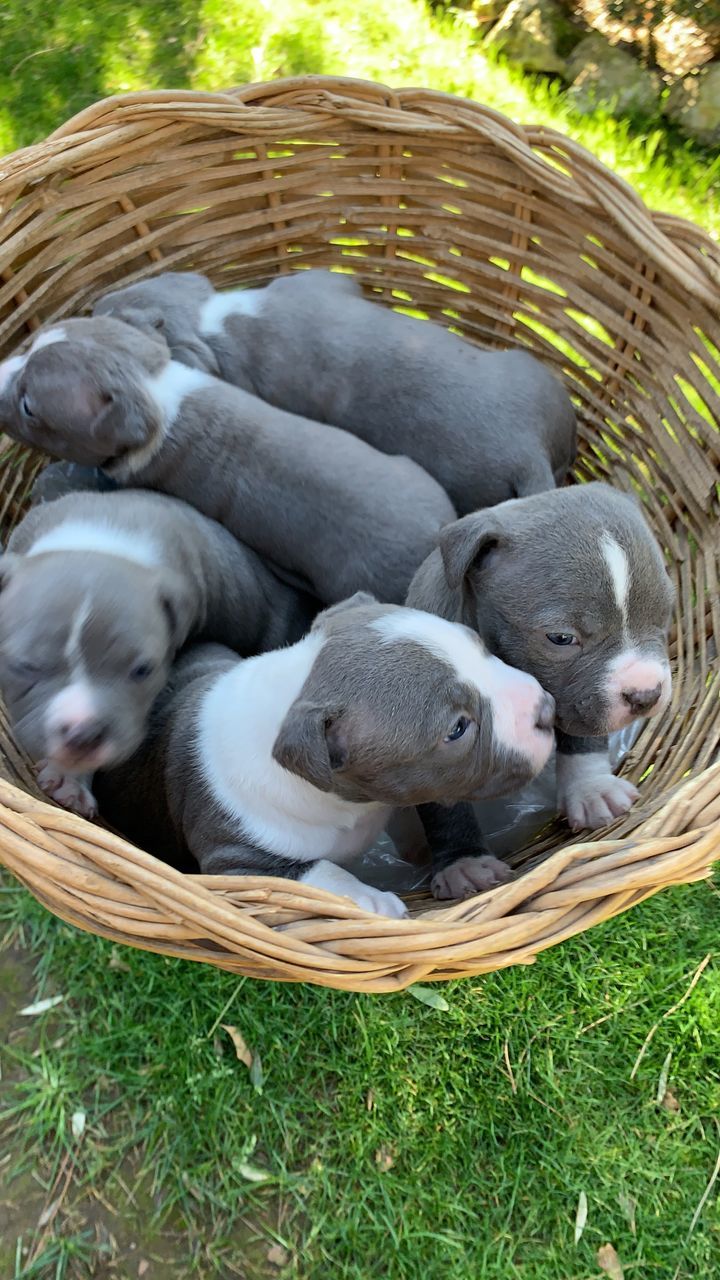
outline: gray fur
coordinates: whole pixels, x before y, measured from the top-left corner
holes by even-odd
[[[443,530],[440,547],[417,570],[406,603],[474,627],[493,653],[515,667],[530,672],[556,700],[558,727],[569,735],[594,736],[607,733],[606,673],[609,662],[628,644],[599,546],[603,533],[609,533],[626,552],[630,569],[629,640],[647,652],[665,659],[673,595],[663,558],[636,501],[600,483],[590,483],[507,503],[494,509],[469,515]],[[560,648],[547,641],[547,633],[575,632],[583,638],[581,647]]]
[[[491,705],[477,690],[459,682],[455,669],[429,649],[409,639],[387,644],[371,624],[394,608],[359,596],[319,616],[311,630],[325,642],[311,659],[299,693],[287,708],[280,708],[280,726],[271,755],[282,770],[304,780],[318,797],[340,798],[361,806],[405,807],[431,800],[451,801],[463,797],[478,798],[516,788],[535,772],[526,757],[501,745],[494,736]],[[295,879],[306,873],[313,859],[288,856],[281,848],[253,844],[241,822],[229,814],[202,771],[197,728],[203,704],[218,678],[238,666],[235,656],[217,646],[199,646],[180,659],[154,709],[150,733],[137,754],[123,766],[97,778],[102,813],[130,837],[173,861],[189,850],[205,873],[276,874]],[[461,709],[470,707],[478,730],[451,745],[445,739]],[[252,707],[244,706],[253,749],[257,750]],[[262,682],[265,658],[254,660],[254,680]],[[246,744],[239,740],[237,762],[240,773]],[[288,650],[284,660],[295,660]]]
[[[363,297],[361,286],[352,276],[312,269],[277,278],[263,290],[258,314],[227,314],[221,332],[202,331],[201,309],[215,293],[207,278],[193,273],[170,273],[108,294],[96,304],[95,314],[114,315],[141,326],[163,330],[175,358],[211,372],[281,408],[346,429],[379,449],[410,456],[442,484],[460,513],[552,488],[563,480],[575,456],[576,428],[574,408],[561,384],[537,359],[522,350],[484,351],[439,326],[396,313]]]
[[[249,394],[218,380],[184,397],[172,425],[145,383],[167,367],[170,357],[166,342],[112,318],[63,321],[66,339],[33,351],[22,370],[5,377],[0,392],[0,426],[15,438],[85,466],[100,466],[121,484],[137,484],[185,498],[281,568],[299,576],[324,603],[342,599],[357,589],[367,589],[382,598],[401,603],[414,571],[435,544],[439,527],[454,517],[453,506],[437,482],[406,457],[387,457],[348,433],[282,412]]]
[[[36,762],[48,757],[45,711],[55,695],[72,683],[74,668],[81,668],[83,681],[92,686],[98,706],[98,718],[108,731],[103,753],[119,760],[134,752],[143,734],[152,702],[164,684],[174,654],[191,638],[215,638],[233,646],[240,654],[251,654],[297,640],[310,624],[319,605],[277,580],[256,554],[236,541],[224,528],[178,500],[146,492],[128,490],[115,493],[76,492],[32,508],[10,538],[8,552],[0,562],[0,686],[22,744]],[[106,550],[50,550],[28,556],[39,538],[76,523],[151,539],[157,563],[149,566]],[[66,652],[75,619],[82,608],[89,616],[80,634],[78,655]],[[149,674],[139,681],[129,674],[139,665],[151,667]],[[83,771],[89,763],[81,752],[74,771]]]

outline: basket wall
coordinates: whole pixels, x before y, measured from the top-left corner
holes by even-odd
[[[355,81],[307,77],[213,95],[178,91],[129,95],[97,103],[41,143],[0,163],[0,356],[6,354],[42,323],[80,312],[108,287],[170,269],[204,270],[217,286],[256,285],[299,267],[332,266],[355,272],[379,303],[414,309],[486,346],[524,345],[554,367],[576,400],[581,425],[576,480],[604,479],[641,495],[679,589],[672,653],[676,689],[668,712],[645,728],[624,768],[633,781],[643,779],[641,802],[600,841],[569,841],[561,825],[522,854],[530,873],[487,896],[443,909],[419,895],[410,922],[379,921],[324,893],[264,879],[185,878],[104,831],[43,802],[1,715],[0,857],[52,910],[82,927],[135,944],[269,977],[372,990],[390,989],[427,976],[453,977],[529,960],[541,948],[633,904],[664,885],[705,875],[720,842],[720,770],[711,767],[719,746],[718,464],[720,457],[720,250],[703,231],[675,217],[649,212],[629,187],[576,144],[549,129],[519,126],[490,110],[437,92],[385,88]],[[0,458],[0,526],[6,535],[21,514],[40,459],[4,440]]]

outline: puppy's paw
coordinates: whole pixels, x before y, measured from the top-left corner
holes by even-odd
[[[434,897],[438,899],[464,899],[486,891],[509,881],[512,877],[511,867],[490,854],[461,858],[438,872],[432,877],[431,888]]]
[[[408,913],[407,908],[403,901],[394,893],[380,890],[361,884],[359,889],[352,892],[352,898],[360,908],[370,913],[398,919],[407,917]]]
[[[608,767],[607,771],[583,778],[580,774],[575,779],[569,778],[558,790],[558,811],[565,816],[571,829],[575,832],[585,829],[597,829],[608,825],[631,808],[639,794],[637,788],[625,779],[612,774]]]
[[[96,818],[98,811],[97,804],[93,793],[82,778],[71,774],[64,774],[60,768],[51,762],[42,762],[38,770],[37,781],[43,792],[61,806],[87,819]]]

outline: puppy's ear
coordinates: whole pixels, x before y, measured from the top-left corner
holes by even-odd
[[[117,306],[109,305],[102,311],[98,313],[123,322],[140,331],[147,333],[151,336],[157,336],[163,333],[165,326],[165,317],[163,311],[158,307],[143,307],[137,308],[130,305],[117,304]]]
[[[350,597],[327,608],[317,615],[310,630],[315,631],[322,628],[323,624],[329,620],[349,610],[365,605],[378,603],[376,597],[366,591],[358,591]]]
[[[332,772],[343,767],[348,761],[348,745],[340,723],[339,713],[301,698],[292,705],[283,722],[273,748],[272,754],[275,761],[284,768],[309,782],[320,790],[328,792],[332,785]]]
[[[487,555],[505,542],[505,534],[500,521],[493,509],[472,513],[445,527],[440,531],[439,542],[447,584],[452,588],[458,588],[472,568],[478,568]]]
[[[6,552],[0,555],[0,591],[2,591],[9,583],[20,558],[17,554]]]
[[[158,589],[161,606],[167,618],[172,643],[176,651],[180,649],[189,635],[197,610],[197,604],[188,585],[181,575],[172,571],[163,570],[159,577]]]
[[[220,378],[220,369],[214,353],[208,344],[198,336],[193,334],[169,343],[173,359],[188,366],[199,369]]]
[[[129,379],[118,385],[110,385],[103,395],[103,405],[91,426],[91,434],[98,454],[113,460],[119,459],[125,454],[138,450],[151,443],[162,429],[162,418],[159,406],[137,380]]]

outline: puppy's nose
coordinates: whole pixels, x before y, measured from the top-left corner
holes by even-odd
[[[555,701],[551,694],[543,691],[538,707],[536,718],[536,724],[537,728],[548,731],[552,729],[554,725],[555,713]]]
[[[87,751],[96,749],[104,742],[108,735],[108,726],[96,720],[90,720],[80,723],[60,725],[59,731],[63,745],[77,751]]]
[[[640,690],[636,689],[625,690],[621,693],[623,701],[627,704],[634,715],[647,715],[658,702],[662,691],[662,687],[659,682],[653,689]]]

